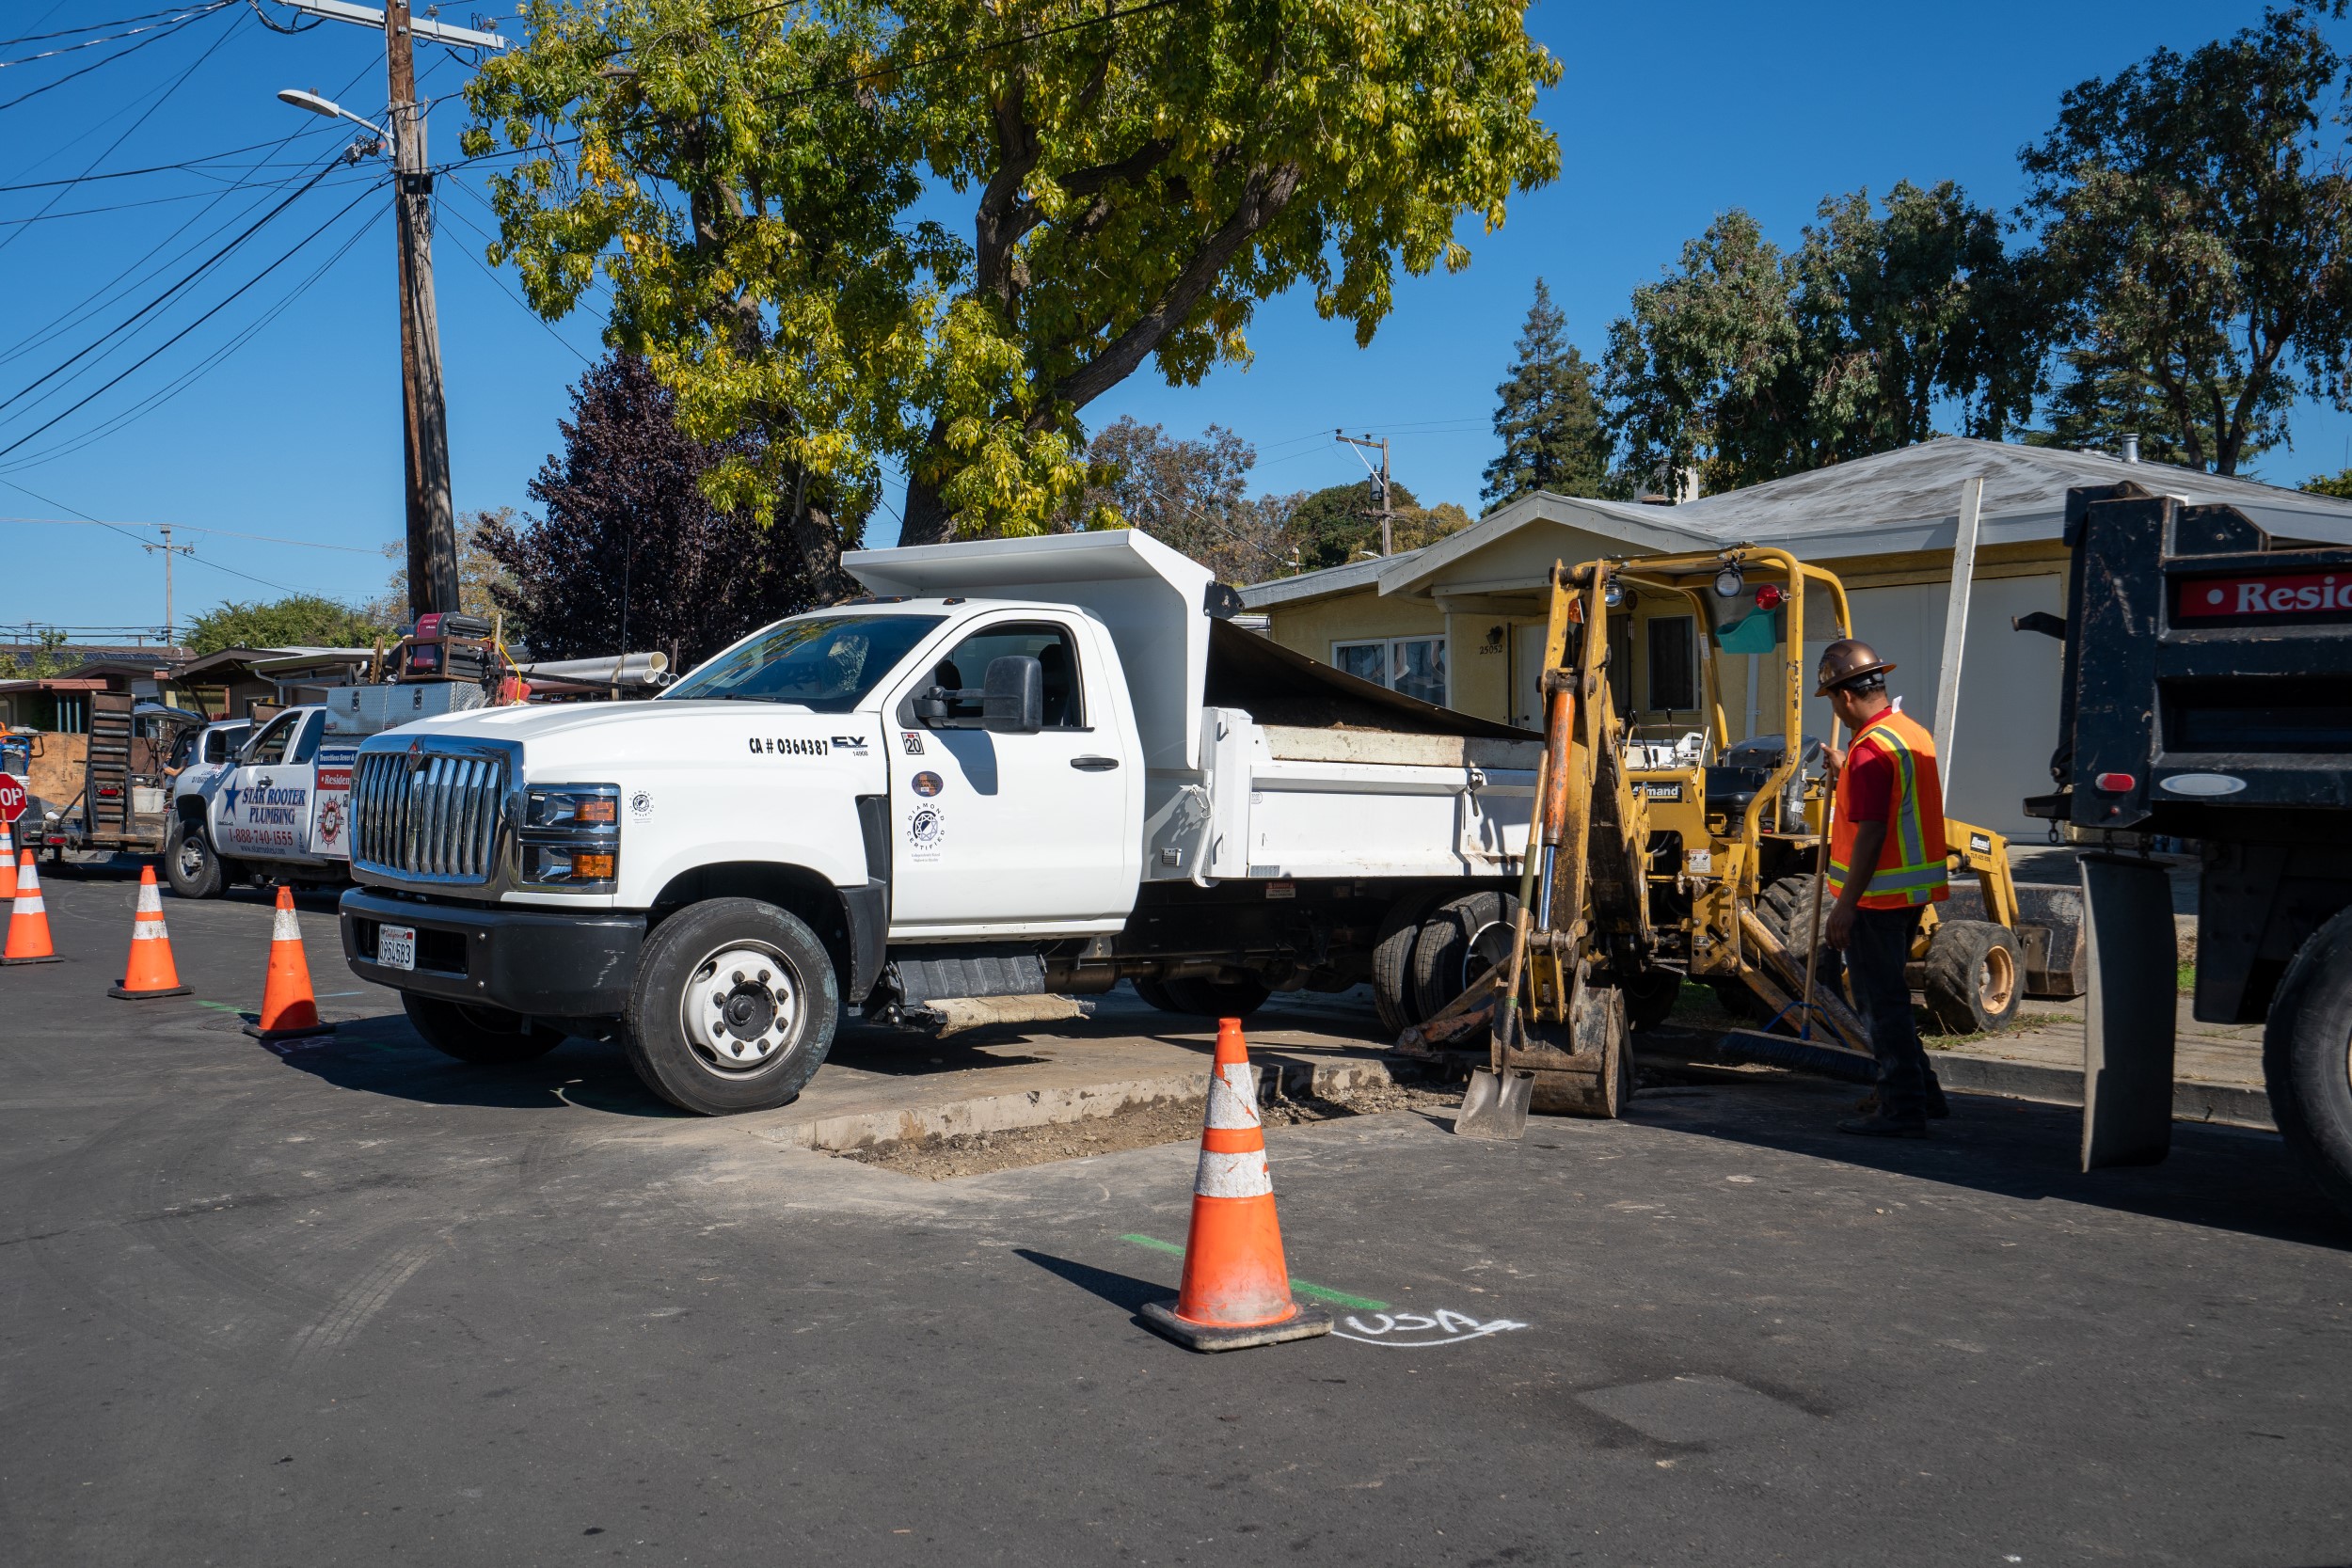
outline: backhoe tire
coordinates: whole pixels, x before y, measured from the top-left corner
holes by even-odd
[[[1422,1021],[1436,1015],[1489,968],[1507,964],[1519,905],[1516,895],[1498,891],[1486,891],[1460,896],[1441,905],[1422,925],[1412,953],[1413,996]],[[1467,1045],[1473,1037],[1460,1037],[1455,1043]]]
[[[1150,978],[1136,978],[1130,982],[1140,999],[1156,1010],[1172,1014],[1184,1014],[1188,1010],[1178,1004],[1168,990],[1167,982]]]
[[[1393,904],[1376,930],[1372,960],[1372,985],[1375,1006],[1384,1031],[1392,1039],[1424,1018],[1415,998],[1412,961],[1422,926],[1440,897],[1434,894],[1408,895]]]
[[[1677,971],[1658,969],[1642,972],[1621,980],[1630,1028],[1645,1032],[1665,1022],[1678,1001],[1684,976]]]
[[[2291,960],[2273,997],[2264,1037],[2265,1074],[2270,1106],[2279,1131],[2314,1183],[2346,1216],[2352,1216],[2352,909],[2338,912],[2308,939]]]
[[[510,1065],[541,1057],[564,1040],[564,1031],[540,1024],[505,1010],[411,993],[403,994],[403,1006],[412,1026],[428,1045],[458,1060],[480,1066]]]
[[[1168,995],[1177,1005],[1176,1011],[1214,1020],[1228,1018],[1246,1019],[1263,1006],[1271,993],[1269,988],[1256,978],[1216,979],[1191,977],[1165,982]]]
[[[176,896],[196,900],[218,897],[229,883],[224,865],[210,843],[208,833],[200,824],[192,824],[183,816],[175,816],[167,829],[163,856],[166,877]]]
[[[1939,924],[1931,934],[1925,960],[1925,996],[1930,1011],[1948,1034],[1995,1033],[2008,1029],[2016,1018],[2024,993],[2024,970],[2021,950],[2014,935],[2004,927],[1981,921],[1949,921]]]
[[[1820,899],[1820,879],[1812,873],[1787,876],[1766,886],[1753,907],[1756,918],[1802,967],[1808,937],[1826,924],[1828,905],[1821,906],[1820,927],[1815,924],[1814,906]],[[1740,980],[1725,980],[1713,983],[1726,1011],[1760,1026],[1772,1019],[1775,1009]],[[1824,941],[1819,946],[1816,987],[1843,993],[1843,954]],[[1793,1036],[1799,1032],[1793,1021],[1782,1020],[1774,1031]],[[1758,964],[1779,985],[1784,978],[1768,965]],[[1799,987],[1788,984],[1784,988],[1793,999]]]

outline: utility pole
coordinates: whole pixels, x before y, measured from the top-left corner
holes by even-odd
[[[445,403],[431,255],[433,177],[426,158],[426,107],[417,102],[409,0],[388,0],[384,12],[389,112],[394,136],[409,608],[411,618],[460,609]]]
[[[385,39],[394,165],[404,426],[405,488],[410,616],[459,610],[458,573],[444,391],[431,255],[433,178],[426,150],[426,104],[417,101],[414,40],[417,36],[453,46],[503,49],[507,40],[496,35],[412,18],[410,0],[387,0],[381,12],[343,0],[284,0],[294,10],[382,29]]]
[[[142,544],[142,550],[151,554],[160,551],[164,557],[165,643],[167,648],[176,647],[176,621],[174,615],[172,557],[176,554],[194,554],[194,546],[176,546],[171,544],[172,525],[157,525],[162,536],[162,543],[158,545]]]
[[[1376,447],[1380,454],[1380,462],[1375,480],[1377,487],[1377,509],[1365,515],[1378,519],[1381,531],[1381,556],[1385,558],[1393,553],[1393,510],[1391,488],[1390,446],[1387,438],[1374,438],[1368,433],[1360,437],[1348,437],[1343,430],[1335,430],[1335,440],[1367,451]]]

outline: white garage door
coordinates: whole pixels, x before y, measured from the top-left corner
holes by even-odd
[[[1943,760],[1948,815],[2008,834],[2026,845],[2040,845],[2049,825],[2023,815],[2022,799],[2051,790],[2047,761],[2058,740],[2061,644],[2045,635],[2013,631],[2010,618],[2035,610],[2063,613],[2060,579],[2055,575],[1979,579],[1972,589],[1954,755]],[[1947,587],[1941,583],[1851,591],[1849,600],[1856,635],[1899,666],[1888,682],[1908,716],[1933,731]],[[1826,736],[1831,721],[1825,699],[1808,701],[1806,733]],[[1810,676],[1829,638],[1808,638],[1805,670]]]

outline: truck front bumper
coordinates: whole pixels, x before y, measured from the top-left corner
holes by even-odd
[[[495,1006],[535,1018],[615,1017],[624,1011],[647,926],[642,913],[531,910],[414,900],[356,887],[342,895],[340,921],[344,958],[360,978],[405,991]],[[376,963],[379,927],[387,924],[415,927],[417,968],[398,971]]]

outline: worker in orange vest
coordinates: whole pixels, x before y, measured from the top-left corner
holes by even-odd
[[[1942,1097],[1917,1032],[1905,968],[1927,905],[1947,898],[1943,800],[1932,736],[1899,710],[1886,693],[1885,675],[1896,667],[1860,641],[1845,638],[1830,643],[1821,657],[1817,690],[1853,736],[1848,750],[1830,758],[1836,774],[1827,888],[1836,902],[1826,916],[1826,942],[1844,952],[1855,1000],[1865,1016],[1877,1066],[1876,1111],[1838,1122],[1839,1131],[1872,1136],[1924,1137],[1929,1116],[1943,1113]]]

